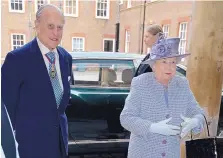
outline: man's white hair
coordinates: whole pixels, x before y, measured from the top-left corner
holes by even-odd
[[[52,4],[47,4],[43,5],[37,10],[36,15],[36,20],[38,20],[39,19],[41,15],[43,10],[47,8],[53,8],[57,10],[62,16],[64,19],[65,21],[64,15],[60,8],[59,8],[56,6]]]

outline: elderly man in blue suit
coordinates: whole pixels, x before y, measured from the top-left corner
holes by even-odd
[[[19,145],[18,147],[21,158],[62,158],[67,157],[68,149],[68,128],[65,110],[68,104],[70,95],[70,89],[69,80],[72,72],[72,59],[68,52],[63,48],[58,46],[61,40],[63,32],[63,28],[65,21],[63,14],[59,8],[53,5],[48,4],[41,7],[36,14],[35,26],[37,37],[22,47],[12,51],[7,54],[5,61],[2,67],[2,96],[5,103],[12,122],[12,125],[15,131],[17,140]]]

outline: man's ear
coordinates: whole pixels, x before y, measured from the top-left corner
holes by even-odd
[[[39,20],[37,18],[34,23],[35,24],[34,29],[37,29],[39,25]]]

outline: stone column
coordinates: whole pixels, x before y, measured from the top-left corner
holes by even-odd
[[[191,35],[189,41],[189,51],[191,54],[188,61],[187,68],[187,77],[190,83],[191,88],[195,96],[201,107],[205,109],[208,114],[208,119],[210,123],[209,127],[211,136],[215,136],[217,129],[218,118],[220,106],[222,86],[223,82],[223,2],[217,1],[195,1],[192,16],[192,29]],[[185,151],[186,150],[182,149],[182,157],[185,157]],[[206,137],[203,132],[203,137]]]

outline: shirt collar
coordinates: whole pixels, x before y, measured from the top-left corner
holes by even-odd
[[[50,52],[51,51],[37,38],[39,37],[36,37],[38,45],[43,56],[44,55],[45,57],[46,54]],[[52,51],[51,52],[54,52],[56,57],[58,57],[58,53],[56,48]]]

